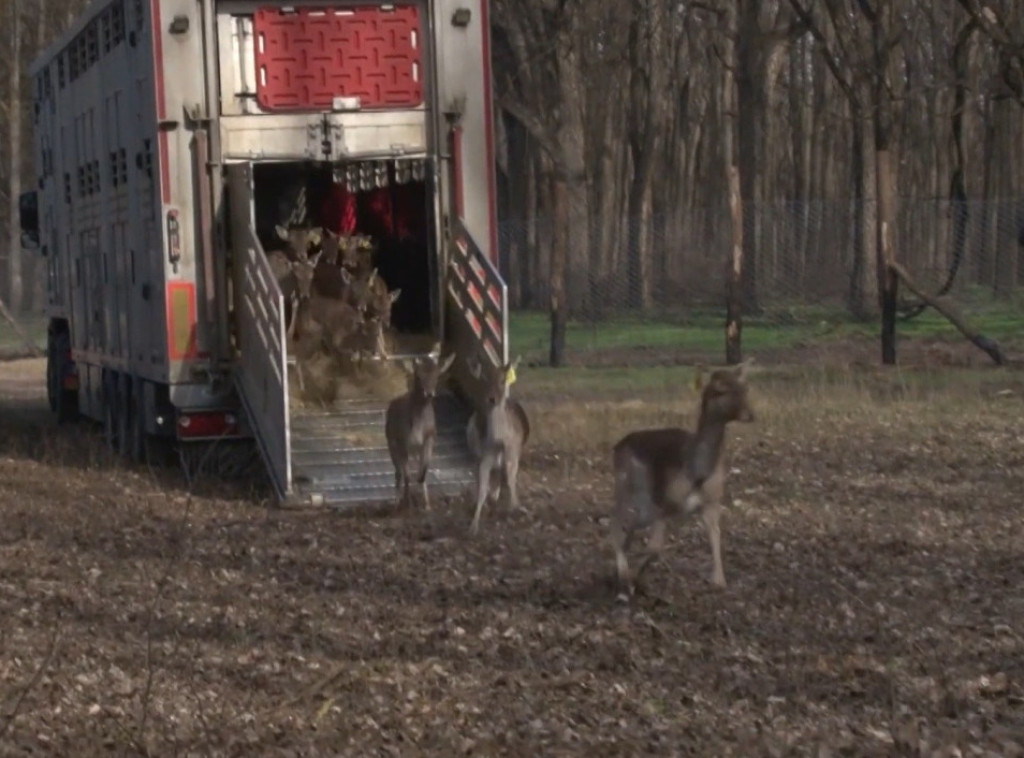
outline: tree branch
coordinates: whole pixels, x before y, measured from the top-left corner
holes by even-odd
[[[551,131],[530,109],[508,92],[499,96],[499,102],[502,108],[518,121],[537,142],[557,166],[564,167],[564,161],[556,139],[552,135]]]
[[[974,345],[986,353],[999,366],[1005,365],[1006,357],[998,343],[991,339],[986,337],[973,328],[952,302],[945,298],[932,296],[926,293],[917,285],[903,266],[895,260],[890,260],[888,265],[896,274],[908,290],[930,306],[943,316]]]
[[[843,77],[838,60],[828,44],[820,28],[815,22],[808,9],[801,5],[800,0],[790,0],[791,5],[807,29],[818,43],[821,54],[834,78],[852,104],[859,105],[859,99],[852,82]]]

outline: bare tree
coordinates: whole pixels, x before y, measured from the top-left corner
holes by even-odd
[[[495,4],[497,25],[514,57],[514,70],[506,71],[500,98],[501,106],[526,129],[535,143],[546,153],[551,169],[547,177],[550,189],[552,216],[552,238],[549,288],[551,324],[550,364],[556,367],[565,362],[565,337],[571,303],[567,275],[578,285],[586,268],[587,235],[582,233],[587,223],[587,192],[583,134],[585,90],[581,80],[577,23],[582,9],[581,0],[503,0]],[[581,306],[584,287],[576,286],[572,291]]]

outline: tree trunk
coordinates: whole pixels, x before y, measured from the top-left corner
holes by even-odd
[[[22,152],[21,126],[22,110],[21,102],[20,31],[20,0],[11,0],[11,16],[10,20],[11,48],[8,57],[9,72],[8,121],[9,172],[8,183],[9,200],[8,259],[8,302],[11,312],[17,314],[21,312],[23,305],[22,256],[19,216],[19,199],[21,192],[21,174]]]
[[[658,134],[662,126],[660,116],[660,102],[663,97],[661,71],[664,64],[660,58],[662,29],[661,13],[662,5],[661,0],[652,2],[635,2],[629,33],[629,56],[631,71],[629,121],[629,144],[633,170],[628,201],[629,240],[627,278],[629,306],[634,309],[645,309],[650,306],[652,273],[650,241],[650,190],[658,147]]]
[[[722,113],[721,145],[727,182],[729,207],[731,214],[731,246],[724,262],[726,267],[726,301],[725,350],[727,363],[739,363],[742,359],[742,315],[744,308],[743,270],[746,236],[744,216],[749,214],[749,206],[745,205],[743,195],[743,176],[749,169],[742,162],[742,152],[740,156],[740,165],[736,166],[734,116],[739,84],[734,74],[741,41],[736,33],[735,10],[731,10],[728,21],[732,44],[727,46],[721,85]],[[742,134],[742,118],[740,125]]]
[[[877,264],[879,280],[880,306],[882,314],[881,345],[883,365],[894,365],[896,361],[896,325],[898,284],[899,280],[895,268],[891,265],[895,260],[892,245],[893,226],[895,221],[894,196],[894,179],[889,149],[879,149],[876,154],[878,193],[878,222],[877,226],[878,254]]]
[[[726,280],[726,306],[727,310],[725,336],[726,360],[727,364],[739,364],[742,360],[742,282],[743,260],[743,208],[740,189],[740,173],[734,165],[728,168],[729,201],[732,224],[732,244]]]
[[[566,261],[569,243],[569,203],[566,177],[556,170],[552,180],[553,218],[554,222],[550,280],[550,317],[551,333],[549,362],[552,367],[560,367],[565,365],[566,331],[568,318],[566,296]]]
[[[557,143],[562,153],[554,159],[565,169],[565,212],[571,234],[567,233],[566,246],[565,294],[567,307],[574,312],[585,312],[589,295],[588,214],[588,197],[586,183],[586,155],[584,117],[586,90],[582,74],[576,24],[577,12],[567,9],[559,27],[556,46],[558,99]]]
[[[876,211],[871,200],[876,193],[868,191],[875,184],[871,180],[877,171],[869,169],[867,159],[875,152],[869,147],[870,134],[859,106],[851,102],[851,132],[852,136],[851,165],[853,184],[852,262],[848,294],[848,308],[853,318],[867,320],[878,313],[878,284],[875,249],[876,245]]]
[[[759,131],[764,128],[766,113],[762,77],[757,69],[761,58],[758,54],[760,28],[758,18],[758,4],[752,0],[740,0],[740,14],[733,40],[736,50],[735,55],[736,101],[738,144],[738,160],[740,175],[741,197],[744,215],[744,234],[743,299],[745,311],[750,315],[760,312],[757,285],[757,274],[760,264],[756,226],[758,174],[760,167]]]

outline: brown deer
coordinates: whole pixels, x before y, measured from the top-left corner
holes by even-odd
[[[366,330],[363,315],[360,310],[344,300],[325,296],[316,291],[313,286],[317,260],[304,260],[295,265],[297,307],[293,321],[298,330],[289,330],[288,337],[296,356],[296,367],[301,391],[305,388],[301,363],[317,352],[320,347],[325,347],[328,353],[343,359],[348,357],[347,350],[352,339]],[[373,335],[374,344],[383,343],[383,336]],[[295,331],[300,335],[295,340]]]
[[[442,361],[432,355],[411,363],[403,361],[402,366],[409,376],[410,388],[406,393],[395,398],[387,406],[385,418],[385,432],[390,456],[395,468],[396,499],[399,506],[409,502],[412,458],[417,457],[420,465],[415,479],[422,487],[425,510],[430,507],[427,477],[436,438],[436,423],[434,403],[439,380],[451,366],[455,357],[454,353]],[[440,354],[440,344],[434,350]]]
[[[664,547],[667,520],[675,516],[699,511],[710,539],[713,565],[711,580],[716,587],[726,585],[721,556],[719,525],[726,474],[724,455],[725,426],[732,421],[754,422],[754,415],[748,400],[747,361],[734,369],[721,369],[713,372],[702,392],[699,416],[695,432],[676,427],[645,429],[629,433],[617,442],[613,450],[615,502],[611,516],[609,536],[614,549],[618,579],[633,595],[636,579],[650,561],[658,557]],[[630,576],[626,552],[635,531],[652,526],[645,556],[634,577]],[[702,385],[703,369],[698,371],[697,386]]]
[[[501,366],[487,377],[484,394],[485,409],[474,411],[467,425],[467,440],[470,450],[477,461],[476,480],[476,504],[471,529],[472,534],[477,535],[485,498],[497,502],[503,486],[508,495],[510,507],[516,510],[520,508],[517,490],[517,479],[521,455],[530,433],[529,419],[521,403],[509,396],[510,385],[514,380],[515,370],[521,360],[518,356],[512,363]],[[483,372],[478,365],[470,370],[477,379],[482,378]]]
[[[299,276],[305,277],[306,273],[300,274],[300,269],[309,269],[309,277],[316,265],[316,256],[311,261],[310,254],[321,245],[321,236],[319,231],[309,228],[295,228],[287,229],[279,225],[275,227],[278,236],[287,243],[287,250],[273,250],[267,254],[269,263],[285,301],[288,338],[294,338],[300,291]]]

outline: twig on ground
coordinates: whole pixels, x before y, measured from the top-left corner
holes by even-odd
[[[4,718],[4,722],[0,727],[0,738],[4,737],[11,729],[25,700],[33,689],[38,685],[56,654],[60,633],[59,617],[55,624],[50,643],[42,661],[30,680],[18,695],[11,709]]]

